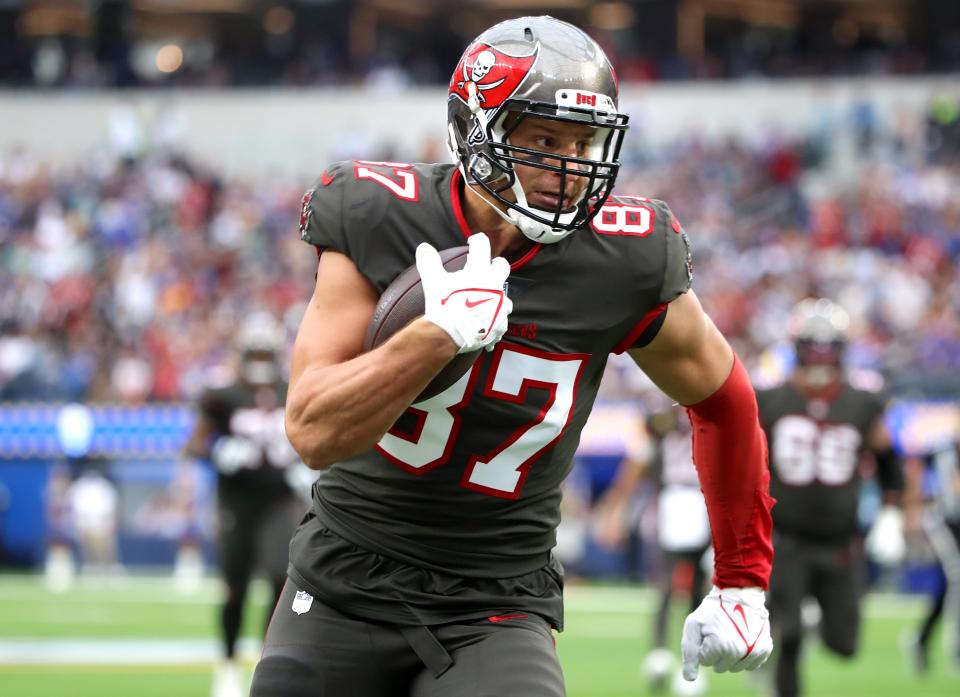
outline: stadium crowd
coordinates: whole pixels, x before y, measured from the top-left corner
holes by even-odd
[[[261,181],[227,179],[169,152],[153,151],[136,158],[116,159],[103,154],[74,164],[40,162],[28,152],[3,153],[0,164],[0,400],[89,400],[126,402],[191,399],[230,357],[230,336],[241,318],[256,308],[270,310],[293,331],[312,287],[316,256],[296,235],[302,187]],[[750,142],[705,142],[691,136],[665,147],[645,146],[642,137],[629,138],[618,190],[667,200],[693,239],[695,286],[716,322],[758,374],[776,374],[780,353],[766,350],[783,339],[789,308],[808,294],[831,296],[847,308],[854,320],[851,362],[886,376],[892,387],[931,395],[960,388],[954,368],[960,361],[960,198],[960,108],[933,103],[928,113],[881,120],[866,104],[842,124],[814,125],[803,139],[790,140],[771,135]],[[439,146],[433,142],[421,152],[385,151],[335,154],[368,159],[416,159]]]

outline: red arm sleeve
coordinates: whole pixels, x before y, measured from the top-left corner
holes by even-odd
[[[767,590],[773,558],[771,509],[774,501],[769,495],[769,473],[765,435],[759,423],[756,397],[746,372],[736,356],[732,371],[721,387],[708,398],[687,408],[693,429],[693,456],[708,509],[715,552],[714,584],[720,588],[757,586]]]

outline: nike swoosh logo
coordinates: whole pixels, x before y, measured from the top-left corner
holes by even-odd
[[[507,614],[501,615],[491,616],[487,618],[489,622],[494,623],[498,623],[511,620],[524,619],[528,617],[528,615],[523,613],[513,613],[511,614]]]
[[[748,629],[748,622],[746,617],[745,612],[741,604],[739,602],[734,608],[734,612],[739,612],[740,616],[742,617],[745,629]]]
[[[745,645],[746,649],[745,653],[739,660],[747,658],[753,651],[767,623],[763,623],[751,643],[745,634],[748,630],[748,624],[744,609],[739,602],[733,609],[733,613],[739,613],[743,620],[744,628],[742,632],[740,628],[732,615],[727,610],[723,603],[723,598],[721,597],[720,602],[721,608],[730,620],[736,631]]]
[[[479,300],[473,301],[468,299],[464,302],[467,308],[472,308],[492,300],[492,298],[487,298]]]
[[[336,176],[337,175],[330,175],[324,170],[321,176],[321,182],[322,186],[327,186],[333,182]]]

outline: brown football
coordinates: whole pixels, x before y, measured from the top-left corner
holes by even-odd
[[[368,351],[382,344],[413,320],[423,315],[425,310],[424,297],[419,274],[414,264],[398,275],[382,294],[373,315],[364,340],[364,350]],[[418,402],[438,394],[452,385],[472,367],[480,350],[456,355],[423,390],[413,402]],[[451,272],[462,269],[466,261],[468,250],[467,245],[440,251],[440,256],[445,268]]]

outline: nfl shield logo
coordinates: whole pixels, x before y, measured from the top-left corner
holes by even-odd
[[[313,596],[304,591],[297,591],[292,604],[292,609],[296,614],[301,615],[309,610],[313,601]]]

